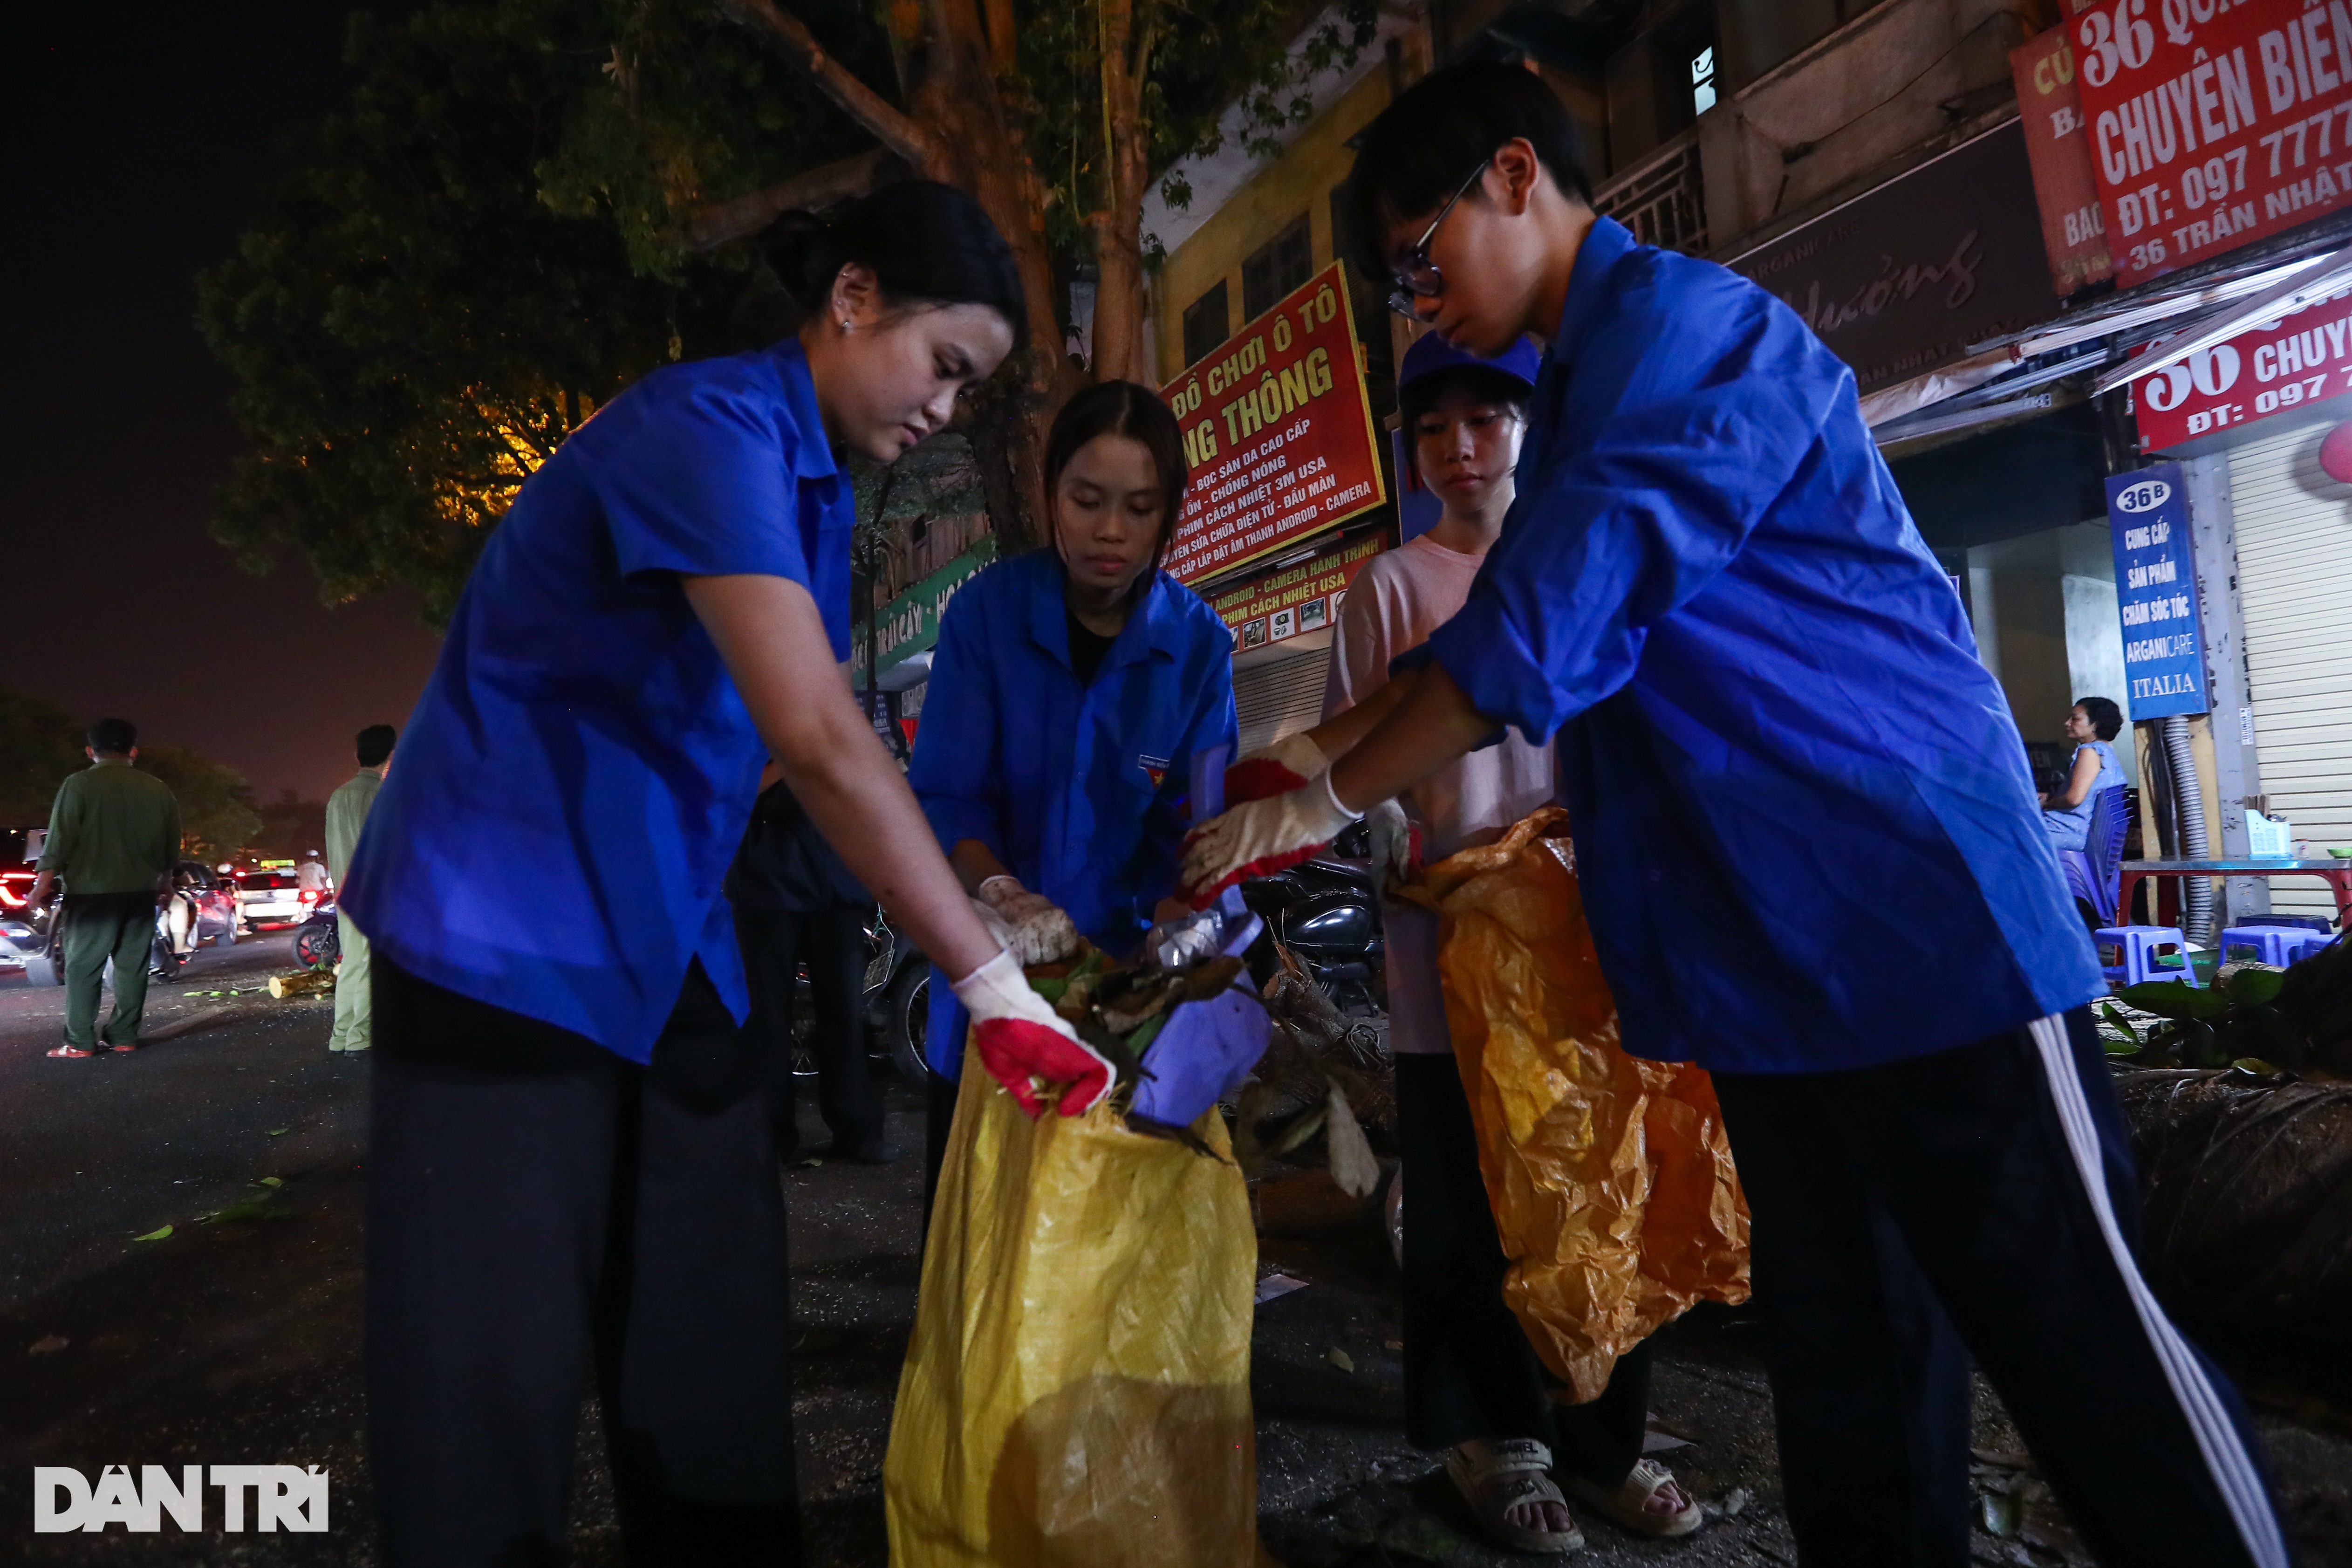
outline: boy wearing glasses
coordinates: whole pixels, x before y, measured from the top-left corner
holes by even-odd
[[[1485,63],[1426,77],[1363,132],[1344,198],[1360,264],[1395,279],[1397,306],[1471,354],[1495,354],[1526,331],[1546,344],[1508,518],[1462,607],[1323,750],[1338,759],[1291,793],[1239,805],[1193,835],[1185,879],[1197,891],[1310,852],[1359,814],[1512,729],[1554,744],[1588,912],[1630,1052],[1712,1071],[1753,1214],[1753,1279],[1766,1323],[1788,1509],[1808,1563],[1967,1563],[1970,1355],[1997,1387],[2076,1525],[2104,1562],[2284,1564],[2280,1535],[2233,1392],[2171,1325],[2136,1267],[2132,1159],[2085,1005],[2105,987],[2041,826],[2021,742],[1948,582],[1918,534],[1860,417],[1852,374],[1783,303],[1717,266],[1646,247],[1591,208],[1566,110],[1534,75]]]

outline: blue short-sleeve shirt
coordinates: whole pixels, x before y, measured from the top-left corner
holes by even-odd
[[[2105,994],[2087,932],[2064,888],[2002,689],[1980,664],[1960,601],[1921,538],[1860,416],[1852,374],[1783,303],[1718,266],[1641,245],[1604,217],[1586,239],[1532,403],[1514,506],[1462,609],[1426,646],[1480,710],[1538,741],[1554,736],[1588,913],[1631,1052],[1733,1072],[1859,1068],[1974,1041]]]
[[[1044,550],[994,563],[961,587],[943,617],[908,777],[944,850],[967,838],[982,842],[1025,887],[1059,903],[1083,934],[1115,954],[1135,948],[1149,929],[1154,906],[1175,887],[1192,753],[1235,742],[1237,724],[1232,681],[1232,634],[1212,608],[1164,572],[1158,574],[1087,685],[1080,685],[1069,655],[1064,569],[1055,554]],[[954,1078],[961,1067],[963,1013],[945,984],[933,984],[928,1047],[933,1069]]]
[[[646,1061],[696,957],[739,1020],[746,1014],[745,982],[721,884],[755,800],[766,751],[730,677],[681,590],[680,575],[772,574],[803,584],[818,604],[837,659],[848,657],[850,489],[830,454],[803,352],[790,340],[762,352],[663,368],[622,394],[570,437],[525,486],[475,567],[423,698],[404,730],[349,879],[345,909],[393,963],[446,989],[578,1032],[634,1060]]]

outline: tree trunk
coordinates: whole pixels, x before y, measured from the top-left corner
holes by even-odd
[[[1133,0],[1103,0],[1100,76],[1106,108],[1108,205],[1089,217],[1096,236],[1098,270],[1092,335],[1094,380],[1127,379],[1155,385],[1153,356],[1143,328],[1150,305],[1140,248],[1140,211],[1149,188],[1148,142],[1142,127],[1142,104],[1152,33],[1148,22],[1137,38]]]

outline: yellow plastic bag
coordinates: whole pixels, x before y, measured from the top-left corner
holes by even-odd
[[[1701,1299],[1737,1303],[1748,1296],[1748,1215],[1710,1078],[1697,1067],[1633,1058],[1619,1047],[1617,1015],[1585,921],[1564,811],[1546,806],[1492,846],[1460,852],[1435,865],[1408,895],[1442,913],[1440,967],[1447,1019],[1478,1137],[1481,1166],[1509,1266],[1503,1292],[1544,1363],[1584,1401],[1600,1395],[1618,1356]]]
[[[1249,1568],[1256,1557],[1254,1435],[1248,1378],[1257,1247],[1245,1185],[1214,1108],[1192,1126],[1219,1159],[1127,1130],[1108,1102],[1077,1118],[1026,1118],[970,1053],[929,1235],[915,1329],[898,1389],[884,1475],[892,1568]]]

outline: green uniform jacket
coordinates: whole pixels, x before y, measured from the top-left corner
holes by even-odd
[[[363,768],[331,794],[326,809],[326,854],[329,871],[335,880],[340,899],[363,825],[383,781],[381,768]]]
[[[160,879],[175,866],[181,848],[181,818],[176,800],[167,785],[125,762],[101,761],[68,777],[61,785],[52,807],[47,841],[37,869],[63,878],[68,895],[155,892]]]

